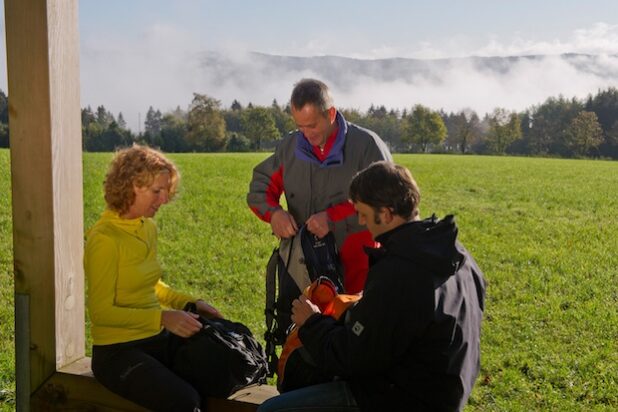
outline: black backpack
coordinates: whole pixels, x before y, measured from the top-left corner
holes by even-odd
[[[203,325],[202,330],[188,338],[182,338],[174,335],[170,346],[172,366],[173,371],[192,385],[203,398],[210,397],[226,398],[233,393],[242,388],[249,385],[266,383],[266,378],[268,374],[268,366],[264,351],[247,327],[241,323],[219,318],[206,319],[200,316],[199,320]],[[190,303],[186,309],[195,313],[195,305]]]
[[[264,336],[266,345],[266,353],[271,377],[277,369],[278,358],[276,352],[276,347],[284,344],[291,325],[291,309],[293,300],[298,298],[304,289],[319,277],[324,276],[331,280],[336,286],[339,293],[344,293],[343,282],[343,272],[340,264],[334,235],[331,231],[323,238],[319,238],[308,231],[304,224],[293,238],[282,240],[278,248],[274,250],[268,262],[266,274],[266,302],[265,309],[266,331]]]

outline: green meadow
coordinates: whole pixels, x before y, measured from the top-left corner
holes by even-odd
[[[460,237],[484,271],[488,289],[482,336],[482,369],[466,411],[606,411],[618,409],[618,162],[527,158],[441,155],[396,155],[394,160],[410,168],[422,190],[421,212],[423,216],[455,214],[460,228]],[[267,225],[256,218],[244,203],[253,166],[267,154],[179,154],[171,156],[181,169],[182,181],[179,196],[155,217],[159,228],[159,253],[169,284],[207,299],[230,318],[244,322],[259,336],[263,335],[264,267],[276,243]],[[15,389],[13,327],[12,237],[9,151],[0,149],[0,359],[0,411],[13,410]],[[111,154],[84,154],[84,228],[92,226],[103,208],[101,184]]]

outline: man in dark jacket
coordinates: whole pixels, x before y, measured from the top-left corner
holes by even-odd
[[[350,196],[358,213],[359,222],[365,225],[381,246],[368,252],[371,264],[362,299],[348,311],[341,322],[320,314],[318,308],[302,296],[293,303],[293,319],[300,327],[298,336],[318,366],[339,380],[286,393],[268,401],[260,407],[259,412],[301,409],[305,411],[333,409],[371,411],[456,411],[464,408],[480,369],[480,327],[484,306],[485,284],[481,271],[465,248],[457,240],[457,227],[452,216],[420,220],[418,208],[420,197],[418,187],[407,169],[389,162],[377,162],[355,176],[350,187]]]
[[[331,231],[334,235],[344,273],[344,285],[347,293],[357,293],[362,291],[368,271],[368,260],[362,247],[374,245],[369,232],[359,224],[353,207],[348,200],[348,184],[356,173],[375,161],[391,159],[391,155],[386,145],[376,133],[348,122],[336,108],[328,86],[316,79],[303,79],[295,85],[290,99],[291,113],[298,129],[283,138],[273,154],[255,167],[247,198],[248,205],[259,218],[270,223],[272,232],[281,239],[292,238],[298,231],[299,225],[306,224],[307,229],[321,239]],[[285,192],[287,211],[280,205],[280,197]]]

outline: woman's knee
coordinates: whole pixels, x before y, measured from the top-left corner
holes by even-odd
[[[150,409],[163,412],[193,412],[200,411],[202,406],[202,401],[201,397],[194,387],[187,383],[180,384],[176,383],[161,389],[154,398]]]

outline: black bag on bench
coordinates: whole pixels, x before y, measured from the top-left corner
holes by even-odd
[[[263,349],[246,326],[241,323],[219,318],[207,319],[200,317],[199,319],[203,326],[202,330],[188,338],[182,338],[174,335],[171,345],[172,367],[175,373],[194,386],[203,398],[210,397],[226,398],[231,394],[246,386],[257,383],[261,384],[265,383],[268,372],[266,357]],[[188,304],[186,309],[196,314],[195,304]]]

